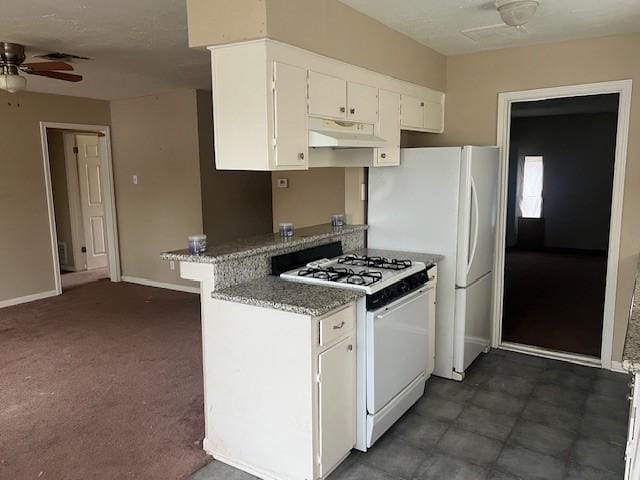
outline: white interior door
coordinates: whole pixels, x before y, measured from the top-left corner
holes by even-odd
[[[84,234],[85,238],[86,260],[87,269],[103,268],[107,266],[105,211],[102,178],[102,160],[99,154],[99,137],[95,135],[76,135],[78,154],[78,170]]]
[[[458,259],[456,284],[461,287],[466,287],[488,273],[492,271],[495,252],[495,238],[497,207],[498,166],[498,147],[464,147],[462,158],[460,190],[458,241]]]

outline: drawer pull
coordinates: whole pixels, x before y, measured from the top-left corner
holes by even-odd
[[[337,330],[343,328],[345,324],[345,321],[343,321],[339,324],[333,325],[333,330]]]

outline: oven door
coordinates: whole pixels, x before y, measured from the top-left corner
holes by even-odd
[[[373,414],[379,411],[420,375],[425,373],[428,365],[429,345],[428,331],[429,319],[429,290],[435,287],[426,285],[419,290],[411,293],[380,309],[367,312],[367,412]]]

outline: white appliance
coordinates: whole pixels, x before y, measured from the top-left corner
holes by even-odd
[[[424,394],[425,384],[434,367],[436,266],[414,261],[350,255],[344,255],[331,260],[323,259],[312,262],[301,268],[296,268],[279,275],[286,280],[317,284],[339,288],[359,289],[366,294],[366,301],[358,303],[364,308],[357,313],[357,433],[356,448],[364,452]]]
[[[438,277],[436,327],[436,357],[434,374],[442,377],[462,380],[466,369],[480,353],[487,350],[490,344],[493,277],[492,273],[494,261],[499,151],[498,147],[464,147],[401,149],[401,167],[371,169],[369,173],[368,220],[368,247],[444,254],[444,260],[438,264]]]

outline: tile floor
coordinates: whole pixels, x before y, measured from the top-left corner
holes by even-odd
[[[468,371],[463,383],[434,378],[429,381],[425,396],[418,402],[366,454],[356,451],[330,476],[329,480],[487,480],[540,479],[619,480],[623,478],[628,408],[627,395],[629,377],[622,374],[493,349],[489,354],[481,356]],[[215,461],[193,475],[192,480],[246,480],[256,478]]]

